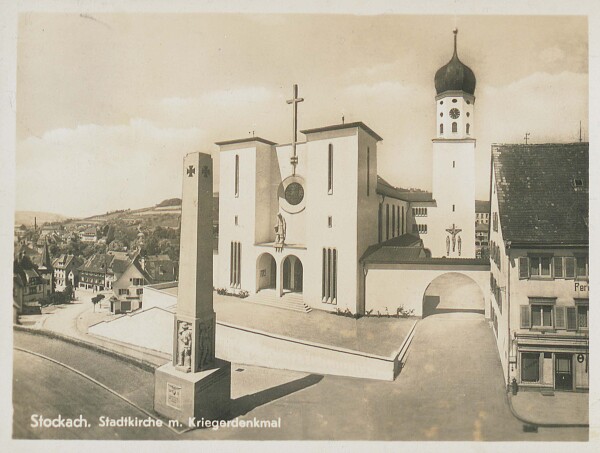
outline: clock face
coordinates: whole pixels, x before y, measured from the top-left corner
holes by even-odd
[[[296,182],[292,182],[286,187],[285,192],[285,198],[287,202],[291,205],[295,206],[302,202],[304,195],[304,190],[301,184]]]
[[[460,111],[456,108],[452,108],[449,113],[450,117],[453,119],[457,119],[460,115]]]

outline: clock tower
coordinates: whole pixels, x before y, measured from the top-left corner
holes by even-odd
[[[433,167],[432,186],[436,207],[430,220],[431,230],[430,235],[425,242],[433,256],[455,258],[475,258],[475,157],[476,141],[474,137],[475,76],[472,70],[459,60],[457,49],[457,28],[454,32],[454,51],[451,60],[435,73],[436,132],[433,140]]]

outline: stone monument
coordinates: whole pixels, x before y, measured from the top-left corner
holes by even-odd
[[[216,320],[213,304],[212,202],[213,196],[212,159],[209,154],[192,153],[185,156],[184,161],[182,200],[179,277],[177,309],[174,321],[173,353],[172,362],[158,368],[155,373],[155,385],[154,408],[160,414],[188,425],[190,417],[218,420],[228,415],[230,405],[231,363],[215,358],[215,342]]]

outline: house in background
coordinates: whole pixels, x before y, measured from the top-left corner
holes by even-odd
[[[46,282],[31,259],[21,251],[13,263],[13,303],[15,315],[40,313],[40,305],[39,301],[46,295]]]
[[[97,240],[97,234],[95,225],[90,227],[88,227],[79,233],[79,237],[82,242],[89,243],[95,243]]]
[[[522,388],[570,391],[587,391],[589,387],[589,263],[588,198],[589,178],[588,143],[567,144],[511,145],[492,145],[492,156],[490,254],[491,268],[490,282],[492,295],[490,303],[491,319],[507,384],[515,380]]]
[[[114,296],[110,298],[111,306],[111,312],[116,314],[129,312],[142,308],[144,286],[167,282],[173,282],[176,277],[176,264],[166,255],[155,255],[142,257],[141,255],[137,255],[128,265],[118,279],[114,282],[113,287]]]
[[[76,288],[78,283],[79,278],[78,268],[82,263],[75,255],[62,254],[59,257],[55,258],[52,264],[54,271],[55,288],[58,290],[64,290],[66,286],[70,283],[73,288]]]

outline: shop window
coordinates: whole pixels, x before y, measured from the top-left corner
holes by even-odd
[[[524,382],[540,382],[540,357],[539,353],[521,353],[521,380]]]

